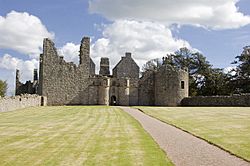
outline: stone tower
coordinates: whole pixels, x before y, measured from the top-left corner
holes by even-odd
[[[100,64],[100,68],[99,75],[107,76],[110,75],[109,62],[109,58],[103,58],[105,57],[101,58]]]
[[[188,97],[189,85],[189,76],[188,71],[175,67],[165,64],[155,73],[155,105],[164,106],[178,106],[183,98]]]

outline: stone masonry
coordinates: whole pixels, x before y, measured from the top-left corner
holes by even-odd
[[[46,97],[44,97],[36,95],[25,94],[25,95],[16,96],[12,97],[7,97],[1,98],[0,96],[0,112],[4,112],[11,111],[19,109],[24,108],[35,106],[46,106]]]
[[[44,39],[43,46],[43,52],[40,57],[39,80],[35,73],[32,85],[24,85],[19,82],[19,72],[17,69],[16,90],[16,94],[35,93],[47,97],[47,101],[48,105],[148,105],[171,106],[177,106],[184,97],[188,97],[188,72],[184,70],[172,67],[165,64],[159,69],[156,71],[152,71],[144,74],[143,77],[139,78],[139,67],[132,57],[131,53],[125,53],[125,55],[113,69],[112,75],[110,75],[109,58],[101,58],[99,74],[95,74],[95,65],[90,57],[90,40],[88,37],[84,37],[81,42],[79,54],[79,65],[77,65],[72,62],[66,62],[63,58],[59,56],[53,42],[49,39]],[[29,86],[33,87],[33,89],[29,91]]]

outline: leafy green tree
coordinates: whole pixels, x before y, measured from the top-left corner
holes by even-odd
[[[0,96],[3,97],[6,95],[7,89],[7,82],[5,81],[0,80]]]
[[[189,95],[191,96],[202,95],[200,92],[200,88],[205,84],[204,81],[205,81],[204,76],[209,74],[211,70],[212,65],[207,61],[205,56],[198,52],[193,52],[187,48],[183,47],[185,48],[181,48],[172,55],[170,56],[174,57],[173,60],[173,64],[178,67],[183,68],[187,68],[189,72]]]
[[[204,75],[202,84],[201,85],[198,92],[198,95],[206,96],[223,95],[228,95],[232,93],[232,91],[230,87],[230,78],[227,73],[226,75],[223,71],[223,69],[215,68],[211,68],[209,72]]]
[[[235,62],[234,60],[233,64],[237,64],[237,68],[232,71],[236,73],[232,76],[231,85],[234,89],[235,93],[239,92],[240,93],[250,93],[250,46],[247,46],[243,48],[243,51],[241,55],[237,56]]]
[[[230,79],[229,75],[224,73],[223,69],[213,68],[211,64],[207,60],[205,56],[198,52],[193,52],[187,48],[181,48],[173,54],[169,54],[165,57],[163,57],[162,62],[158,59],[154,59],[146,63],[143,68],[143,71],[152,70],[156,70],[163,64],[165,64],[181,68],[185,68],[188,69],[189,75],[189,96],[195,96],[199,95],[200,96],[223,95],[228,95],[232,93],[232,89],[230,85]]]
[[[161,60],[158,58],[150,60],[147,62],[142,67],[142,76],[145,72],[150,71],[155,71],[160,68],[160,67],[162,64]]]

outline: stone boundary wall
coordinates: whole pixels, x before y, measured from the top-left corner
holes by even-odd
[[[224,96],[200,96],[184,98],[181,102],[181,106],[222,106],[238,106],[249,107],[250,105],[250,94],[246,94],[248,95],[242,95]]]
[[[0,112],[4,112],[11,111],[18,109],[25,108],[33,106],[45,106],[47,102],[47,101],[46,97],[44,97],[36,95],[31,95],[25,94],[25,95],[9,97],[0,98]]]

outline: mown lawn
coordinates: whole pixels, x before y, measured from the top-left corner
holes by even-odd
[[[245,107],[243,108],[230,107],[225,108],[219,107],[179,107],[175,108],[157,107],[136,107],[141,109],[145,113],[149,115],[157,118],[169,124],[171,124],[191,133],[198,136],[223,148],[249,161],[250,161],[250,108]]]
[[[172,165],[170,161],[167,159],[165,154],[147,133],[143,129],[140,124],[129,115],[117,108],[111,107],[70,106],[68,107],[36,107],[10,112],[0,113],[0,165],[21,165],[25,166],[32,165],[109,165]]]

